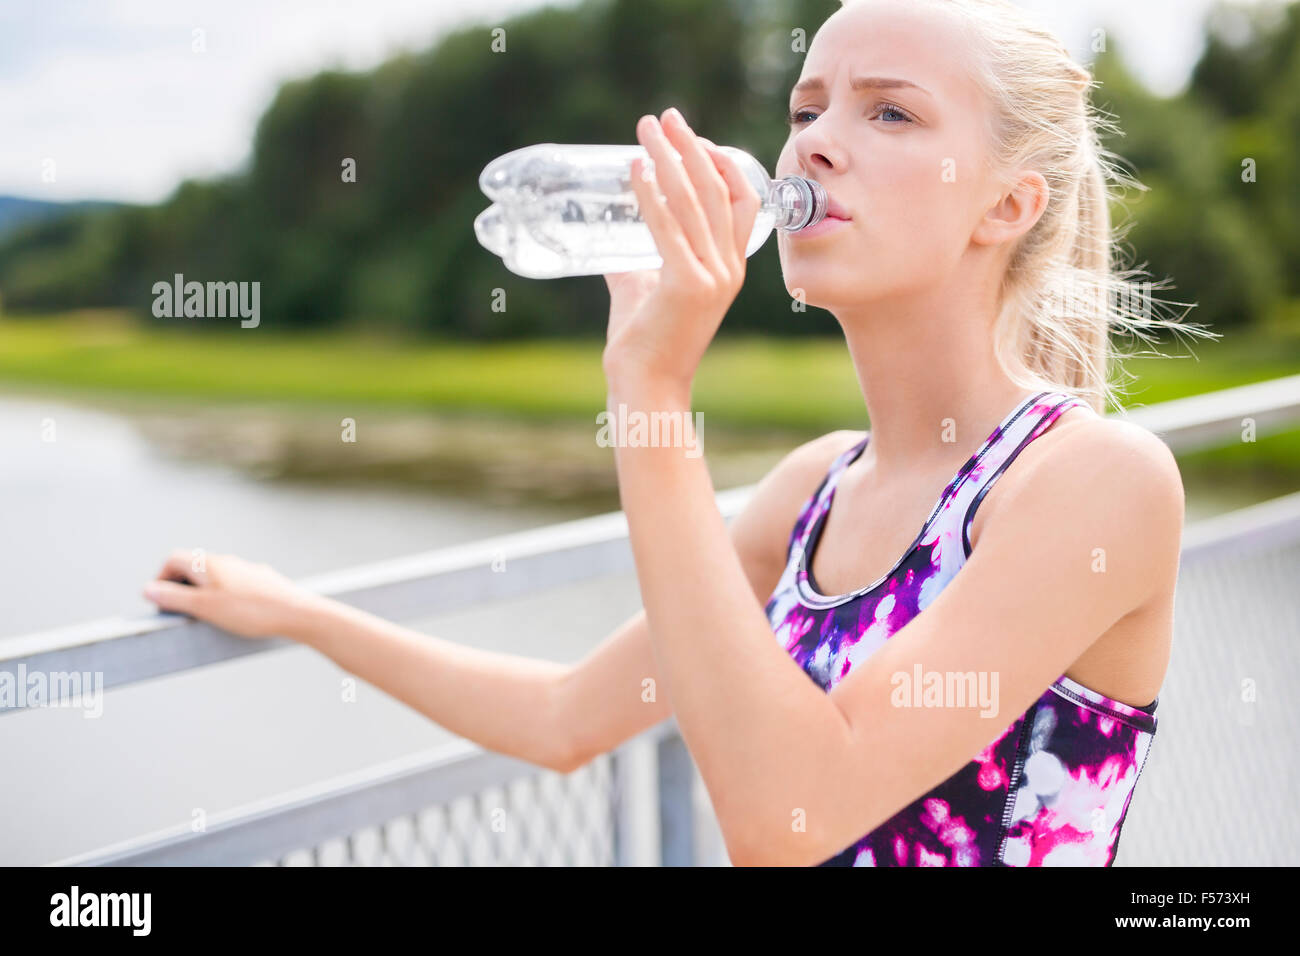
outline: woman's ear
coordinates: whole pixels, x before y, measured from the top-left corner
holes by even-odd
[[[1050,194],[1050,188],[1043,176],[1035,170],[1024,170],[1009,191],[1002,195],[994,205],[989,208],[978,224],[972,236],[972,242],[983,245],[995,245],[1013,241],[1028,232],[1036,224],[1046,207]]]

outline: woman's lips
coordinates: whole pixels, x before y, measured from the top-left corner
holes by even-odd
[[[843,220],[852,220],[852,215],[833,198],[828,197],[827,213],[825,218],[835,218]]]
[[[792,239],[813,238],[847,226],[849,220],[838,218],[829,214],[815,225],[799,230],[787,232],[787,236]]]
[[[804,237],[809,238],[833,231],[852,219],[852,215],[832,197],[828,196],[827,212],[823,219],[813,226],[800,230],[789,232],[788,235],[793,238]]]
[[[819,236],[839,228],[845,223],[852,220],[852,214],[827,191],[827,208],[825,216],[816,224],[801,230],[790,231],[785,234],[791,238],[809,238]]]

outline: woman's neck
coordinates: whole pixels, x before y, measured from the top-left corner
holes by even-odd
[[[960,466],[1017,403],[1035,390],[1016,385],[998,366],[993,347],[991,309],[969,309],[913,300],[904,305],[874,303],[861,309],[835,309],[835,315],[843,327],[870,421],[869,461],[878,477],[883,479]]]

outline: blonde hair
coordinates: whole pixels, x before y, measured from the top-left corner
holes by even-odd
[[[1102,146],[1102,135],[1123,135],[1109,114],[1103,114],[1092,105],[1089,92],[1098,85],[1089,71],[1074,60],[1059,39],[1008,0],[933,0],[962,15],[974,48],[975,79],[991,107],[988,129],[993,169],[1004,176],[1020,167],[1039,170],[1051,188],[1048,203],[1038,222],[1017,241],[1002,282],[1001,308],[994,325],[995,352],[1003,369],[1020,387],[1059,390],[1083,399],[1098,413],[1121,406],[1109,372],[1134,353],[1115,350],[1110,333],[1128,334],[1147,342],[1155,341],[1149,330],[1161,328],[1215,338],[1218,334],[1181,320],[1194,305],[1156,300],[1150,292],[1168,287],[1168,282],[1134,282],[1147,271],[1124,268],[1121,243],[1132,222],[1117,230],[1112,224],[1110,204],[1121,190],[1147,188],[1117,165],[1123,159]],[[1157,313],[1169,305],[1188,306],[1178,318],[1160,318]],[[845,8],[859,0],[840,0]]]

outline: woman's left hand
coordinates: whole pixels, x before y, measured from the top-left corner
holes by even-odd
[[[662,125],[651,115],[642,117],[637,126],[638,139],[654,163],[654,180],[644,180],[639,158],[632,166],[632,181],[641,215],[650,229],[664,263],[660,269],[604,275],[612,298],[603,364],[608,384],[614,389],[626,382],[665,384],[689,391],[699,362],[743,284],[746,264],[745,252],[761,202],[757,192],[731,159],[711,142],[694,134],[676,109],[668,109]]]

